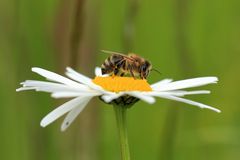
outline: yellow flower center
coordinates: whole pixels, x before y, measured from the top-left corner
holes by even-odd
[[[113,77],[95,77],[93,80],[94,83],[100,86],[106,90],[113,92],[130,91],[152,91],[152,89],[148,83],[145,79],[135,79],[131,77],[123,77],[115,76]]]

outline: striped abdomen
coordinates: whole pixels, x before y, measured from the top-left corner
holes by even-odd
[[[120,72],[122,67],[125,67],[126,60],[125,59],[122,55],[112,54],[114,55],[109,56],[104,62],[101,67],[102,73],[103,74],[113,74],[118,75],[118,74],[122,75],[121,74]]]

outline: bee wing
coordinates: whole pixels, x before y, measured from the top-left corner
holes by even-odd
[[[120,55],[129,60],[134,61],[136,61],[134,59],[122,53],[112,51],[102,50],[101,51],[101,52],[109,54],[113,54]]]
[[[112,51],[102,50],[101,51],[101,52],[109,54],[116,54],[124,56],[127,56],[122,53]]]

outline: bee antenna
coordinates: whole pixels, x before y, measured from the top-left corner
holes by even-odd
[[[163,74],[161,72],[154,68],[152,68],[151,71],[154,71],[160,74]]]

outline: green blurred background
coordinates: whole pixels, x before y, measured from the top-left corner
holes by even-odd
[[[128,113],[128,123],[131,154],[133,160],[216,160],[234,160],[240,158],[240,98],[239,72],[240,62],[240,0],[234,0],[137,0],[122,0],[118,1],[108,0],[42,0],[38,1],[26,0],[0,0],[0,104],[0,120],[2,124],[0,131],[0,160],[120,160],[118,137],[116,130],[115,119],[112,107],[104,104],[97,99],[88,106],[66,132],[60,132],[60,126],[62,118],[46,128],[41,128],[39,122],[45,115],[66,100],[54,100],[47,93],[26,92],[16,93],[15,89],[19,87],[19,82],[29,79],[43,79],[31,72],[31,67],[37,66],[63,74],[65,66],[70,66],[82,73],[92,77],[94,66],[100,65],[108,55],[99,53],[101,49],[124,52],[131,51],[139,54],[151,61],[154,67],[161,71],[162,75],[152,72],[149,79],[150,83],[166,78],[183,79],[201,76],[218,76],[220,80],[217,85],[212,85],[201,88],[213,90],[211,95],[193,96],[188,98],[214,106],[222,110],[220,114],[188,105],[160,99],[153,106],[142,102],[137,103]]]

